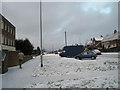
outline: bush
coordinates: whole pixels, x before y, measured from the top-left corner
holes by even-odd
[[[26,55],[31,55],[34,47],[33,46],[30,41],[26,38],[25,40],[21,39],[16,40],[15,43],[16,50],[20,50],[22,52]]]

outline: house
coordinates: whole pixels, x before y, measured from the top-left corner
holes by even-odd
[[[89,40],[86,44],[86,48],[93,49],[102,49],[102,45],[101,41],[103,40],[103,36],[102,35],[99,37],[94,37]]]
[[[2,15],[0,13],[0,18],[1,16],[0,21],[0,49],[1,59],[0,60],[2,60],[2,73],[4,73],[8,71],[8,67],[16,65],[18,65],[18,60],[17,56],[18,52],[16,52],[15,45],[15,35],[16,31],[15,30],[15,26]]]
[[[92,42],[92,38],[87,42],[86,43],[85,48],[92,49],[93,47]]]
[[[0,50],[4,50],[3,51],[5,50],[10,51],[15,51],[15,26],[11,23],[3,16],[0,14],[0,17],[2,17],[0,21]]]
[[[116,30],[114,30],[114,33],[110,34],[109,34],[105,36],[104,37],[102,41],[102,45],[104,49],[111,49],[111,51],[116,51],[120,51],[119,46],[120,48],[120,32]],[[114,50],[112,50],[113,48]],[[117,50],[115,50],[115,49],[116,49]]]
[[[103,39],[103,38],[102,34],[101,37],[97,37],[93,38],[93,42],[92,40],[93,44],[93,48],[100,49],[102,49],[102,43],[101,43]]]

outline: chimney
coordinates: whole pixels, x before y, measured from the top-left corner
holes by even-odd
[[[102,35],[99,37],[104,37]]]
[[[117,30],[114,30],[114,34],[117,33]]]
[[[91,40],[92,42],[92,37]]]

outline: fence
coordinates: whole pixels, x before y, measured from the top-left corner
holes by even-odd
[[[11,67],[19,65],[18,52],[16,51],[8,51],[7,53],[6,51],[6,56],[2,62],[2,73],[4,73],[8,71],[8,67]],[[24,57],[23,63],[27,62],[28,60],[32,59],[32,56],[28,55]]]

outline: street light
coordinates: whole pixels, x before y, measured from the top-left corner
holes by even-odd
[[[40,30],[41,42],[41,67],[43,67],[43,52],[42,49],[43,51],[42,46],[42,4],[41,0],[40,1]]]
[[[65,33],[65,46],[67,46],[67,41],[66,30]]]

